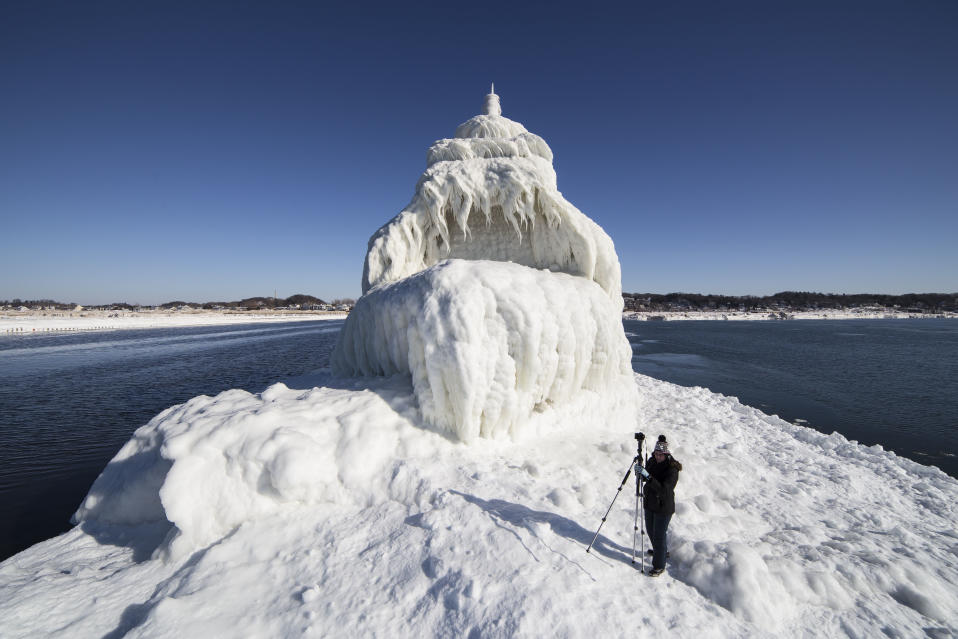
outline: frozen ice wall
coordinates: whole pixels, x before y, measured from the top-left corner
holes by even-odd
[[[549,413],[592,402],[594,415],[627,407],[636,395],[631,370],[631,349],[622,331],[620,268],[611,238],[595,223],[566,201],[557,189],[551,150],[543,139],[501,115],[498,95],[486,95],[485,112],[458,126],[455,138],[436,141],[427,153],[427,169],[418,182],[411,204],[371,237],[362,279],[364,295],[348,318],[331,361],[334,372],[349,375],[409,374],[425,421],[467,442],[477,437],[517,436],[527,427],[561,417]]]
[[[336,372],[371,376],[377,375],[410,374],[424,420],[468,441],[481,437],[515,437],[534,422],[556,418],[548,412],[584,394],[599,404],[603,412],[627,410],[634,386],[630,367],[631,349],[623,334],[620,311],[595,282],[561,273],[553,273],[506,262],[462,260],[448,260],[399,282],[379,286],[362,297],[348,319],[332,360]]]

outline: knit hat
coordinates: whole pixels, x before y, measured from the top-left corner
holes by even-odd
[[[670,453],[667,440],[663,440],[657,441],[654,448],[654,452],[662,452],[666,454]]]

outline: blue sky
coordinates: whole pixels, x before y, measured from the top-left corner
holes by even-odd
[[[254,295],[309,293],[325,298],[358,297],[367,238],[409,202],[429,145],[478,112],[490,82],[495,82],[505,114],[545,138],[554,151],[559,188],[567,199],[605,228],[617,245],[625,291],[768,294],[783,290],[835,292],[955,292],[958,283],[958,2],[863,2],[400,3],[248,2],[49,2],[29,0],[0,5],[0,299],[51,298],[82,303],[232,300]]]

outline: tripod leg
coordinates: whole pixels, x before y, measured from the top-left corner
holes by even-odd
[[[644,523],[645,519],[644,514],[644,490],[641,499],[643,508],[643,512],[641,518],[641,531],[640,535],[642,540],[642,544],[641,559],[642,563],[641,572],[645,573],[644,572],[644,560],[646,555],[645,548],[645,532]]]
[[[645,549],[645,529],[644,524],[645,520],[644,511],[644,491],[642,488],[642,477],[641,473],[637,473],[637,518],[641,519],[641,530],[640,534],[641,538],[641,572],[644,573],[644,562],[646,554]],[[639,447],[638,455],[639,463],[644,464],[643,458],[644,440]],[[642,511],[641,515],[638,514],[640,502],[642,507]]]
[[[632,563],[634,566],[635,562],[636,536],[639,529],[639,500],[641,481],[641,475],[636,472],[636,488],[635,511],[632,552]],[[644,555],[641,559],[643,572],[644,572]],[[643,549],[644,547],[644,539],[643,541]]]
[[[601,520],[601,522],[595,534],[586,551],[588,554],[595,542],[601,529],[605,522],[616,500],[622,489],[627,482],[631,474],[635,462],[635,458],[630,465],[622,481],[617,489],[616,493],[607,511]],[[633,564],[634,562],[634,556],[633,558]]]

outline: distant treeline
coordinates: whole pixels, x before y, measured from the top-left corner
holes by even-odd
[[[654,294],[648,293],[623,293],[625,309],[631,311],[675,311],[679,310],[712,311],[802,310],[877,307],[924,313],[958,312],[958,293],[913,293],[901,295],[867,294],[826,294],[822,293],[785,291],[769,296],[734,296],[685,293]],[[156,306],[135,305],[124,302],[100,305],[88,305],[83,308],[102,310],[134,310],[138,308],[159,308],[166,309],[187,307],[201,309],[252,310],[286,308],[311,308],[347,306],[352,307],[356,301],[352,299],[338,299],[328,302],[310,295],[298,294],[286,298],[256,297],[226,302],[203,302],[172,301]],[[14,300],[0,300],[0,307],[16,308],[72,310],[78,305],[50,300]]]
[[[14,307],[12,308],[24,307],[32,309],[39,308],[48,308],[52,307],[61,310],[71,310],[77,306],[74,302],[64,303],[48,299],[32,300],[22,300],[17,297],[12,300],[0,300],[0,307]]]
[[[324,306],[337,304],[339,300],[329,303],[311,295],[298,294],[285,298],[263,297],[253,297],[235,301],[220,301],[200,303],[180,301],[171,301],[158,306],[167,309],[188,306],[193,308],[214,309],[269,309],[278,308]]]
[[[199,309],[221,309],[246,310],[288,308],[314,308],[345,305],[352,306],[355,302],[351,299],[336,299],[329,303],[311,295],[297,294],[286,298],[260,297],[246,298],[242,300],[225,302],[202,302],[171,301],[156,306],[131,304],[124,302],[96,305],[84,305],[84,309],[99,310],[135,310],[141,308],[156,308],[167,309],[187,307]],[[12,300],[0,300],[0,307],[39,309],[74,310],[78,304],[72,302],[64,303],[49,299],[37,300],[23,300],[16,298]]]
[[[810,292],[785,291],[769,296],[734,296],[681,293],[657,294],[623,293],[626,310],[668,311],[673,310],[712,310],[747,311],[771,309],[809,310],[820,309],[838,309],[872,307],[893,308],[915,312],[941,312],[958,310],[958,293],[943,294],[933,293],[895,295],[873,294],[829,294]]]

